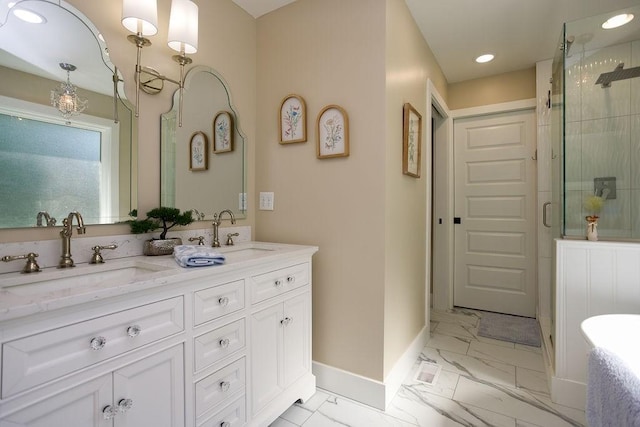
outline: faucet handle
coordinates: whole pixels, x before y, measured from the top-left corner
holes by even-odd
[[[27,261],[24,267],[20,273],[30,273],[37,272],[41,271],[39,266],[36,261],[36,259],[39,255],[35,253],[29,253],[25,255],[11,256],[3,256],[1,259],[2,261],[7,262],[17,260],[26,259]]]
[[[197,240],[199,246],[204,246],[204,236],[197,236],[195,237],[190,237],[188,240],[188,241],[193,242]]]
[[[118,246],[114,244],[111,245],[101,246],[95,246],[91,248],[94,252],[91,258],[89,263],[92,264],[96,264],[103,263],[105,262],[100,250],[107,249],[113,250],[117,248]]]
[[[239,236],[239,233],[237,232],[235,233],[231,233],[227,234],[227,238],[226,243],[227,246],[231,246],[235,244],[234,243],[232,237],[237,236],[235,237]]]

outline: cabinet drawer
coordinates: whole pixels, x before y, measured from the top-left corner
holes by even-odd
[[[268,273],[257,275],[252,277],[251,290],[252,303],[256,303],[281,294],[288,291],[309,284],[309,273],[310,267],[308,262],[272,271]]]
[[[218,427],[222,426],[227,427],[238,427],[246,425],[246,410],[245,397],[243,396],[229,405],[220,410],[209,419],[198,425],[198,427]]]
[[[183,297],[176,297],[51,330],[5,343],[2,348],[2,398],[6,397],[88,366],[105,360],[184,330]]]
[[[245,347],[245,321],[244,318],[206,333],[194,338],[194,346],[195,370],[197,371],[204,368]]]
[[[195,384],[195,397],[196,417],[200,417],[207,411],[224,402],[239,391],[244,390],[246,381],[245,358],[241,358],[199,381]]]
[[[194,324],[198,325],[236,311],[245,307],[245,303],[244,280],[237,281],[198,291],[194,293]]]

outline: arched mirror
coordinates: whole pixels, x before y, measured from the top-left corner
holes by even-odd
[[[122,83],[116,68],[109,59],[107,47],[94,24],[75,8],[64,1],[26,0],[11,2],[0,0],[0,68],[2,76],[0,87],[0,205],[0,228],[10,228],[54,225],[52,218],[58,218],[57,225],[74,209],[82,213],[85,224],[108,224],[128,219],[128,213],[136,206],[137,182],[135,119],[127,102],[119,97]],[[61,86],[69,82],[75,87],[79,114],[64,114],[62,105],[69,101]]]
[[[185,85],[183,97],[183,124],[180,128],[177,123],[179,96],[175,92],[173,109],[161,116],[161,206],[175,207],[185,210],[194,210],[198,219],[212,219],[213,214],[225,209],[230,209],[238,219],[245,217],[246,209],[241,202],[245,194],[245,137],[239,126],[239,119],[231,101],[229,89],[226,83],[216,71],[206,66],[196,66],[189,70],[185,78]]]

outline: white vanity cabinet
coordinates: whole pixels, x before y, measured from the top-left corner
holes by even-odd
[[[157,258],[165,268],[157,277],[132,283],[131,287],[116,284],[115,289],[66,290],[57,281],[55,291],[44,291],[40,296],[30,288],[28,298],[17,297],[10,304],[11,288],[0,289],[0,427],[138,427],[267,426],[296,401],[309,399],[315,392],[315,378],[311,371],[311,258],[318,248],[304,246],[264,244],[259,248],[244,249],[238,245],[236,262],[229,256],[227,265],[203,268],[179,268],[171,258]],[[144,263],[154,262],[154,258],[145,257]],[[33,307],[37,307],[33,314],[24,314]]]
[[[251,414],[259,420],[262,415],[268,419],[270,408],[277,408],[284,404],[284,410],[292,403],[290,390],[297,389],[298,397],[303,400],[308,399],[315,391],[315,379],[311,373],[311,263],[302,263],[279,268],[263,274],[253,276],[250,281],[252,299],[251,314],[252,396]]]
[[[310,335],[309,331],[310,323],[310,303],[309,292],[287,299],[252,314],[252,380],[253,414],[257,413],[286,389],[290,385],[305,374],[310,372]]]

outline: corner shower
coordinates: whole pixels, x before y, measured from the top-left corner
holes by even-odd
[[[640,26],[640,5],[631,8],[575,21],[564,24],[556,56],[552,65],[552,199],[553,209],[552,232],[554,237],[585,238],[585,217],[589,215],[584,206],[585,199],[593,194],[605,200],[600,214],[598,234],[601,240],[640,240],[640,78]],[[625,25],[612,29],[604,29],[601,24],[618,14],[633,14],[635,18]]]

